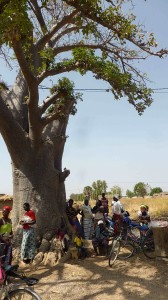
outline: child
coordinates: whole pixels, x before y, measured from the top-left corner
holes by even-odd
[[[150,221],[150,214],[148,209],[149,209],[147,205],[142,204],[140,207],[140,211],[138,211],[138,220],[140,223],[148,225],[148,224]]]
[[[80,234],[81,233],[77,233],[76,237],[74,238],[74,242],[76,246],[76,247],[78,250],[79,258],[86,258],[87,255],[86,250],[83,246],[83,240]]]

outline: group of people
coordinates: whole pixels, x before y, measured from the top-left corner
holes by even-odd
[[[36,219],[35,214],[30,208],[30,207],[29,203],[24,203],[23,208],[25,212],[22,218],[19,222],[19,223],[23,228],[23,235],[21,247],[21,260],[26,264],[30,263],[33,259],[35,255],[36,247],[35,232],[33,227],[31,226],[36,223]],[[3,265],[10,265],[12,261],[12,239],[13,235],[12,226],[12,222],[10,218],[9,219],[9,215],[11,211],[11,207],[9,206],[4,206],[2,209],[2,217],[0,220],[0,241],[1,256],[3,253],[2,261]]]
[[[107,256],[108,250],[109,236],[110,234],[106,224],[107,219],[111,221],[110,226],[113,227],[113,236],[118,234],[119,227],[123,225],[123,222],[130,220],[128,212],[124,210],[123,206],[119,199],[119,195],[114,195],[112,203],[112,218],[108,217],[109,212],[108,199],[106,198],[104,193],[102,193],[102,198],[99,200],[97,200],[95,205],[92,209],[89,204],[89,200],[86,198],[83,205],[79,208],[80,207],[73,207],[74,200],[72,199],[69,200],[66,207],[66,212],[70,223],[76,234],[74,241],[76,247],[82,251],[83,246],[82,239],[88,240],[92,240],[93,247],[97,256],[98,252],[98,247],[101,245],[104,249]],[[148,206],[142,204],[138,212],[138,222],[146,226],[150,221],[150,215]],[[79,242],[80,238],[80,244]]]
[[[93,208],[89,205],[89,199],[85,198],[83,205],[79,208],[73,206],[74,202],[72,198],[69,200],[66,207],[66,212],[69,222],[74,230],[75,234],[74,242],[78,250],[81,257],[86,257],[86,252],[83,246],[83,239],[88,240],[92,240],[93,247],[97,256],[98,253],[98,248],[100,245],[104,248],[106,255],[108,251],[109,233],[109,229],[105,225],[107,220],[110,220],[110,227],[113,228],[113,235],[117,234],[119,226],[123,224],[124,218],[129,216],[129,213],[125,211],[117,195],[113,196],[112,207],[112,218],[108,218],[109,210],[108,200],[105,196],[105,193],[102,193],[102,198],[98,200]],[[36,222],[36,217],[34,212],[30,208],[29,203],[24,203],[23,208],[25,212],[22,218],[19,222],[23,229],[23,234],[21,248],[21,260],[28,265],[33,259],[36,252],[36,245],[35,232],[33,226]],[[12,207],[4,206],[2,210],[2,217],[0,220],[0,241],[4,256],[2,259],[3,264],[10,265],[12,261],[12,245],[11,241],[13,236],[12,227],[12,222],[9,216]],[[147,226],[150,221],[150,216],[149,209],[147,205],[142,204],[138,212],[138,222],[146,226]],[[69,238],[65,229],[65,223],[62,221],[62,227],[56,230],[56,235],[59,240],[62,241],[64,252],[67,252],[68,248],[68,242]]]

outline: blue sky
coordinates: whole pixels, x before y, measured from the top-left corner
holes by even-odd
[[[106,180],[109,189],[115,185],[119,185],[125,194],[126,189],[132,189],[137,182],[142,181],[151,185],[152,187],[159,186],[166,191],[168,190],[168,178],[167,174],[168,166],[168,120],[167,116],[168,108],[168,93],[154,93],[153,97],[154,101],[151,107],[146,110],[143,116],[139,116],[133,107],[124,99],[115,102],[112,94],[107,92],[84,92],[83,97],[84,101],[78,104],[78,112],[75,116],[70,118],[67,133],[69,137],[66,144],[63,161],[63,167],[67,167],[72,171],[66,181],[67,197],[72,193],[78,193],[82,192],[84,186],[91,185],[96,179]],[[154,32],[160,48],[168,48],[168,40],[167,36],[168,22],[168,0],[150,0],[146,1],[140,0],[136,0],[135,13],[140,22],[144,24],[148,32]],[[148,60],[139,62],[139,68],[148,74],[151,81],[149,84],[152,88],[157,88],[168,87],[168,56],[166,59],[150,58]],[[12,194],[12,183],[10,157],[0,136],[0,193],[5,193]],[[90,73],[83,77],[74,73],[70,77],[75,83],[75,88],[109,88],[108,84],[94,79]],[[5,74],[4,80],[12,85],[13,74],[9,72]],[[0,74],[6,69],[2,67]]]

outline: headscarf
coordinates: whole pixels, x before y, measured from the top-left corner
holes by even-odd
[[[140,207],[140,208],[144,208],[147,209],[147,206],[145,204],[141,204]]]
[[[9,206],[5,206],[1,209],[6,210],[10,213],[10,211],[13,209]]]

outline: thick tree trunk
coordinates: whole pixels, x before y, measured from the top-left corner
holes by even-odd
[[[22,217],[24,212],[23,209],[23,203],[28,202],[33,210],[35,211],[37,220],[36,227],[37,239],[41,242],[45,238],[46,240],[46,234],[50,232],[51,239],[56,229],[60,224],[62,216],[66,219],[65,212],[65,204],[66,200],[64,182],[64,172],[59,171],[55,169],[54,164],[52,157],[49,153],[50,153],[47,148],[45,152],[43,148],[40,154],[36,155],[29,155],[29,159],[24,165],[23,164],[20,171],[13,165],[13,195],[14,197],[12,214],[13,226],[17,243],[18,245],[21,241],[21,226],[19,225],[19,221]]]

